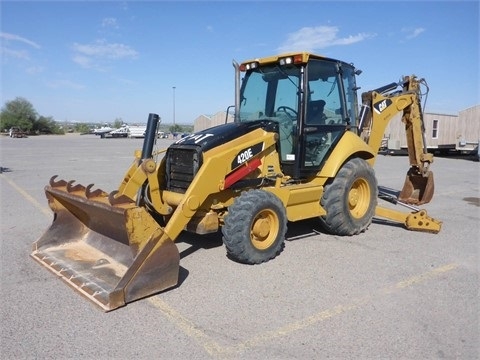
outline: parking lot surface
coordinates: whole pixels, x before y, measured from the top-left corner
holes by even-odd
[[[32,243],[43,234],[53,220],[43,189],[52,175],[86,185],[92,183],[106,191],[116,190],[132,161],[134,150],[142,147],[142,139],[101,139],[92,135],[66,135],[22,138],[0,137],[1,162],[1,265],[0,355],[2,359],[259,359],[480,359],[479,281],[480,189],[480,165],[466,158],[436,158],[431,168],[435,177],[435,194],[432,202],[424,206],[432,217],[443,222],[442,231],[437,235],[405,230],[402,226],[376,219],[365,233],[352,237],[341,237],[323,234],[316,220],[290,223],[285,249],[276,259],[253,267],[228,260],[220,235],[201,236],[184,233],[177,242],[181,256],[181,283],[173,289],[130,304],[111,313],[104,313],[30,258]],[[400,190],[409,164],[406,156],[379,156],[375,169],[380,185]],[[160,147],[167,147],[173,140],[162,139],[157,142]]]

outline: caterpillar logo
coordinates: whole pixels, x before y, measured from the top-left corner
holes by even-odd
[[[257,144],[239,151],[232,162],[231,167],[231,169],[234,169],[242,164],[246,162],[262,151],[264,146],[263,142]]]
[[[187,136],[176,141],[175,144],[180,144],[184,142],[186,142],[193,141],[196,145],[207,138],[214,136],[214,134],[208,133],[204,134],[193,134],[187,135]]]
[[[392,104],[392,100],[390,99],[385,99],[381,101],[376,103],[373,105],[374,109],[375,112],[379,114],[381,113]]]

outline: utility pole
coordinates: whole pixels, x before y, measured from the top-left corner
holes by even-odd
[[[172,87],[173,91],[173,126],[175,126],[175,91],[176,87],[174,86]]]

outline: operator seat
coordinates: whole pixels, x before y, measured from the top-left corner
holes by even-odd
[[[307,109],[307,124],[314,125],[324,125],[327,117],[326,116],[323,112],[326,102],[323,100],[313,100],[309,102],[309,105]]]

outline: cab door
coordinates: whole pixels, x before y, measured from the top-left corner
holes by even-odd
[[[347,101],[347,98],[354,99],[351,94],[345,94],[345,88],[350,88],[355,92],[354,86],[346,85],[355,80],[349,71],[343,71],[341,62],[312,59],[307,66],[305,90],[305,101],[303,121],[300,127],[301,131],[299,172],[301,177],[313,175],[319,171],[345,131],[349,130],[355,113],[353,109],[355,101]]]

